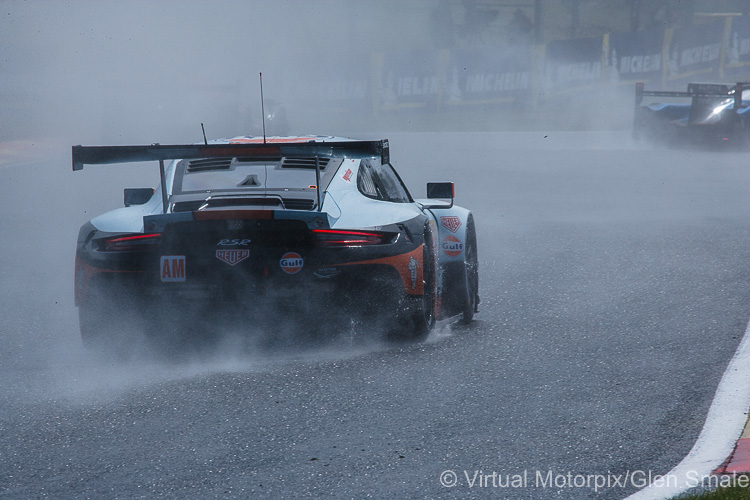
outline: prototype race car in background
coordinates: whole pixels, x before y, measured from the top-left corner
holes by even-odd
[[[356,141],[326,136],[278,138],[240,137],[198,145],[72,147],[73,170],[81,170],[84,165],[152,161],[160,163],[160,188],[125,189],[125,206],[94,218],[82,226],[78,235],[75,268],[75,302],[79,309],[81,336],[85,344],[109,347],[129,342],[130,329],[156,339],[187,331],[201,336],[230,318],[238,325],[264,324],[271,328],[293,316],[302,329],[318,320],[332,326],[337,318],[358,318],[379,323],[389,338],[424,340],[436,320],[459,315],[467,322],[472,319],[479,303],[476,229],[471,211],[453,205],[453,182],[427,183],[428,200],[414,200],[390,162],[388,141]]]
[[[724,144],[743,147],[750,146],[750,83],[739,83],[735,85],[692,83],[688,85],[687,92],[667,91],[645,91],[643,83],[636,83],[633,137],[637,139],[645,138],[673,146],[685,145],[716,146]],[[653,102],[646,105],[642,105],[644,97],[663,97],[678,101],[689,99],[689,102]]]

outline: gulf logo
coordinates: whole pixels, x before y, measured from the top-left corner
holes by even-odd
[[[285,273],[290,274],[295,274],[299,272],[303,267],[304,263],[304,259],[296,252],[286,252],[282,257],[279,263],[281,268]]]
[[[443,252],[447,255],[451,257],[455,257],[461,254],[465,245],[457,238],[455,236],[449,235],[443,240],[442,245]]]

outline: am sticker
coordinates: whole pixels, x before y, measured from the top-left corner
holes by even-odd
[[[186,282],[186,260],[184,255],[180,256],[161,256],[160,266],[161,282]]]

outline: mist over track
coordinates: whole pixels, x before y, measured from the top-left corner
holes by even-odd
[[[416,198],[423,196],[426,181],[455,180],[458,203],[474,210],[479,236],[481,312],[470,327],[441,322],[426,343],[396,348],[352,333],[328,345],[288,345],[240,353],[227,346],[209,354],[171,360],[148,356],[123,363],[94,357],[81,348],[73,299],[73,257],[78,226],[91,217],[121,204],[122,188],[155,185],[159,174],[153,165],[91,168],[71,173],[69,145],[51,146],[41,160],[0,166],[0,232],[5,235],[0,270],[0,330],[0,495],[10,498],[90,496],[207,497],[384,497],[621,498],[636,488],[538,487],[534,474],[624,474],[633,470],[665,474],[691,449],[717,386],[750,318],[750,203],[747,160],[743,154],[660,150],[632,144],[627,133],[530,132],[458,134],[378,134],[390,139],[393,162]],[[499,477],[529,472],[529,485],[520,488],[470,487],[468,480],[477,471]],[[444,470],[457,472],[458,485],[448,489],[439,482]]]

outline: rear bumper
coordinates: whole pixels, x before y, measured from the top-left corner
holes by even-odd
[[[394,295],[420,295],[424,294],[422,276],[422,245],[410,251],[391,256],[358,260],[349,259],[335,260],[335,252],[301,253],[286,257],[290,252],[283,253],[281,258],[252,261],[249,257],[232,265],[212,256],[215,261],[208,265],[189,256],[142,255],[140,260],[108,266],[81,256],[76,257],[75,286],[76,306],[88,301],[90,293],[113,295],[121,293],[138,294],[150,301],[173,301],[178,302],[205,301],[286,300],[291,298],[304,299],[311,296],[362,300],[365,296],[382,303]]]

